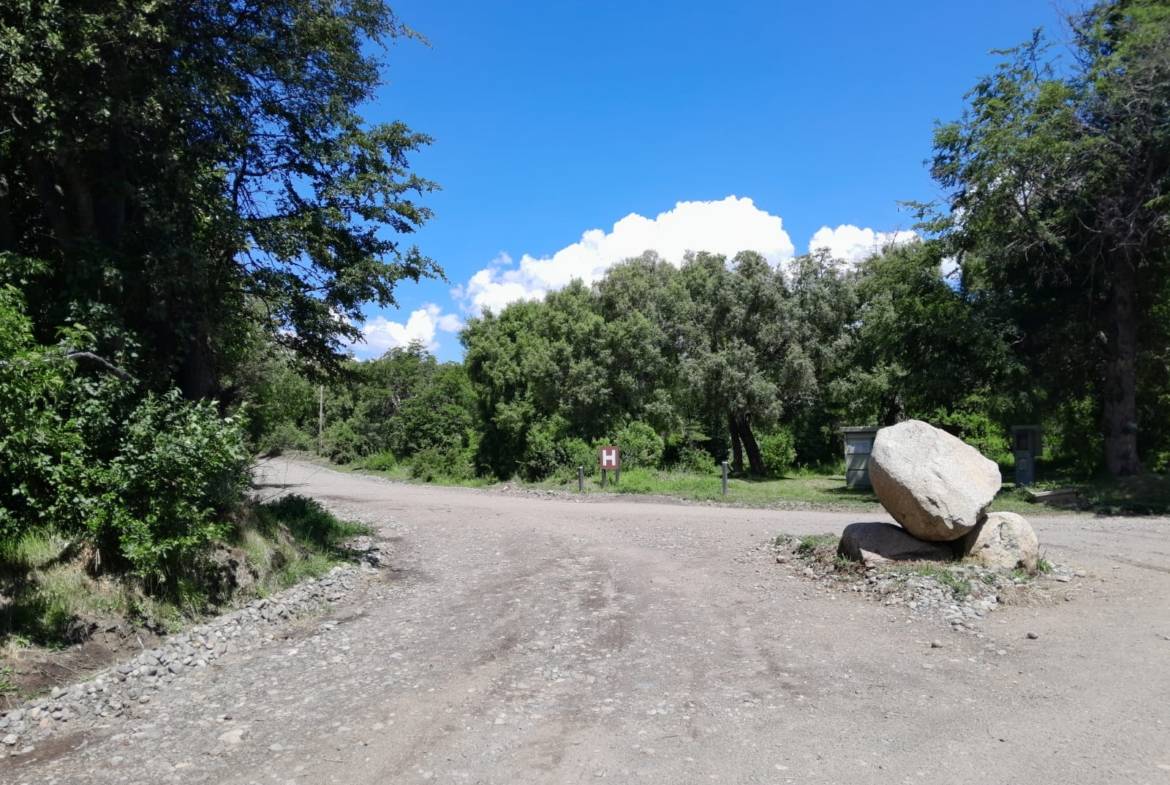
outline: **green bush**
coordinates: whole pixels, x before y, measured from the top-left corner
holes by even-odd
[[[530,481],[538,481],[551,475],[562,465],[564,459],[558,447],[558,424],[550,421],[543,421],[533,425],[528,431],[524,453],[518,467],[520,473],[523,478]]]
[[[388,471],[394,468],[397,464],[397,459],[393,452],[389,451],[382,451],[370,455],[359,460],[357,464],[359,468],[372,471]]]
[[[263,455],[276,456],[288,450],[308,451],[313,447],[313,439],[293,423],[286,421],[274,425],[271,429],[259,436],[257,443],[257,451]]]
[[[443,449],[432,447],[418,452],[413,456],[410,471],[411,477],[426,482],[431,482],[447,480],[452,481],[468,480],[475,476],[471,450],[455,448]]]
[[[148,395],[129,416],[116,456],[101,472],[101,500],[86,523],[95,541],[107,551],[115,548],[138,575],[164,580],[178,573],[178,568],[225,533],[225,515],[239,503],[247,483],[249,462],[243,417],[221,418],[212,402],[184,402],[176,389],[162,396]]]
[[[651,426],[641,422],[632,422],[620,431],[616,437],[616,442],[621,450],[621,458],[623,466],[647,468],[654,468],[660,465],[664,449],[664,440],[654,430]]]
[[[0,538],[14,538],[31,529],[51,525],[67,530],[79,529],[90,502],[88,488],[93,465],[86,458],[87,444],[79,421],[66,412],[73,369],[62,353],[38,346],[33,339],[31,322],[25,314],[21,297],[12,286],[0,286],[0,489]]]
[[[333,423],[325,429],[322,439],[323,454],[330,459],[333,463],[342,464],[352,463],[361,457],[363,440],[348,421],[342,420]]]
[[[680,451],[678,461],[674,467],[680,470],[697,474],[709,474],[715,471],[716,465],[713,457],[705,450],[694,447],[685,447]]]
[[[796,460],[796,454],[793,433],[785,428],[781,428],[761,436],[758,441],[761,453],[767,472],[773,477],[781,477],[792,468]]]
[[[977,449],[986,457],[998,463],[1010,462],[1012,458],[1006,428],[992,417],[988,412],[979,408],[984,403],[980,397],[974,396],[953,410],[938,410],[926,419],[932,424],[951,433]]]
[[[598,464],[597,451],[584,440],[576,437],[569,437],[560,440],[557,445],[559,466],[574,477],[576,476],[577,467],[583,466],[587,475],[592,473]]]

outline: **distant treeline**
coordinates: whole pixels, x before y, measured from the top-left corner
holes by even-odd
[[[1031,356],[1008,303],[975,289],[956,271],[947,277],[943,244],[917,241],[883,251],[854,268],[819,252],[773,268],[756,252],[729,258],[703,253],[692,255],[676,267],[651,252],[617,265],[592,287],[576,282],[538,302],[520,302],[470,321],[462,334],[465,362],[440,364],[419,345],[390,351],[379,360],[349,363],[344,380],[324,385],[324,430],[318,435],[320,390],[286,363],[275,361],[267,386],[273,395],[256,399],[263,449],[316,448],[338,462],[411,463],[420,476],[542,478],[596,467],[596,445],[618,442],[633,465],[711,471],[725,458],[738,473],[781,474],[795,463],[817,466],[840,460],[841,426],[891,423],[909,417],[926,419],[965,438],[999,461],[1010,461],[1008,434],[1012,424],[1043,423],[1050,464],[1077,475],[1091,475],[1102,462],[1101,410],[1092,378],[1059,378],[1045,367],[1049,355]],[[1144,442],[1147,462],[1163,467],[1170,456],[1170,427],[1154,428]],[[1163,399],[1143,395],[1148,421],[1158,423]]]

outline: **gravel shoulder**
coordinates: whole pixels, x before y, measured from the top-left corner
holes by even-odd
[[[1170,519],[1047,517],[1031,519],[1049,557],[1083,572],[1057,603],[1004,607],[982,621],[977,635],[955,635],[943,621],[833,590],[776,561],[768,541],[778,533],[840,532],[851,521],[884,519],[882,515],[812,511],[792,512],[600,498],[532,498],[480,490],[399,484],[290,461],[271,461],[261,468],[265,492],[311,494],[339,515],[372,524],[389,547],[391,567],[370,573],[320,616],[289,620],[251,645],[227,649],[205,667],[188,668],[131,714],[81,719],[25,756],[0,758],[0,783],[569,783],[601,781],[671,783],[899,783],[903,782],[1170,783]]]

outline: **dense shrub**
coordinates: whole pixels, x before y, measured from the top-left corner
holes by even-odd
[[[341,464],[350,463],[357,460],[362,454],[363,440],[349,421],[342,420],[329,425],[325,430],[322,437],[323,454],[335,463]]]
[[[458,481],[471,479],[475,474],[470,450],[457,448],[441,449],[432,447],[418,452],[413,456],[410,471],[411,477],[428,482],[445,480]]]
[[[760,437],[758,441],[765,466],[770,476],[781,477],[792,468],[796,460],[796,453],[792,431],[785,428],[779,428]]]
[[[989,415],[982,400],[977,399],[951,411],[940,410],[927,418],[932,424],[953,434],[977,449],[985,456],[998,463],[1005,463],[1013,459],[1007,434],[1009,430]]]
[[[586,474],[590,474],[596,469],[598,460],[597,451],[584,440],[576,437],[563,438],[558,443],[558,458],[561,470],[576,477],[577,466],[584,467]]]
[[[664,443],[662,437],[655,432],[651,426],[641,422],[632,422],[617,433],[616,442],[621,450],[621,457],[623,466],[647,468],[655,468],[660,464],[664,449]]]
[[[0,489],[0,537],[13,538],[34,527],[52,524],[64,529],[76,529],[85,515],[89,467],[85,457],[86,445],[79,423],[64,411],[73,370],[63,354],[37,346],[19,294],[11,286],[0,287]]]
[[[679,458],[675,466],[678,470],[699,474],[708,474],[715,470],[715,462],[712,456],[705,450],[694,447],[683,447],[679,453]]]
[[[311,436],[303,431],[292,422],[286,421],[275,424],[258,436],[256,445],[257,451],[263,455],[276,456],[288,450],[306,451],[312,448],[313,440]]]
[[[393,452],[389,451],[382,451],[367,456],[359,460],[356,465],[362,469],[373,471],[387,471],[393,469],[397,464],[397,459]]]
[[[141,576],[168,578],[180,564],[223,535],[226,513],[239,503],[247,483],[249,456],[245,444],[244,422],[241,417],[221,418],[212,402],[191,403],[183,400],[176,389],[162,396],[148,395],[128,418],[117,455],[101,473],[101,502],[86,523],[96,542],[110,549],[116,544],[117,551]]]

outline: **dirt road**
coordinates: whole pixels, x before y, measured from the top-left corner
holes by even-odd
[[[335,623],[303,622],[256,653],[226,657],[160,692],[140,717],[64,740],[53,752],[0,772],[2,782],[117,783],[594,783],[1170,783],[1170,520],[1056,518],[1034,522],[1050,558],[1084,569],[1068,601],[1049,607],[1006,607],[989,616],[980,639],[863,598],[830,592],[775,562],[763,545],[778,532],[840,531],[856,514],[781,512],[618,500],[538,499],[482,491],[401,485],[290,462],[272,462],[263,468],[268,489],[310,494],[344,515],[374,523],[393,542],[395,569],[335,613]]]

